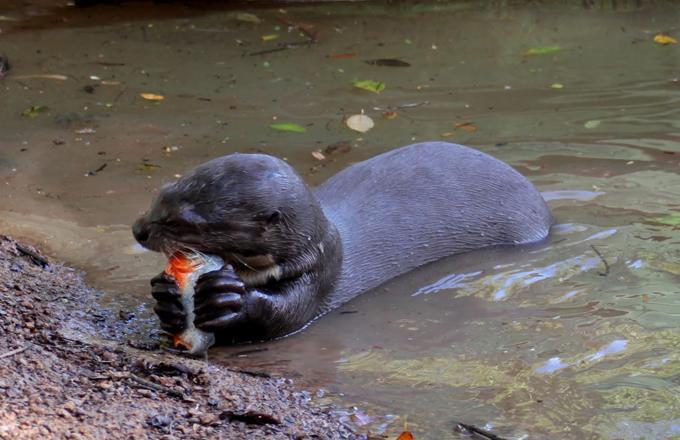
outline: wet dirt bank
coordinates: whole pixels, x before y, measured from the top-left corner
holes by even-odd
[[[93,300],[98,294],[83,283],[79,273],[44,257],[31,246],[21,244],[6,236],[0,234],[0,439],[69,438],[77,439],[120,438],[202,439],[206,438],[253,439],[359,438],[331,407],[312,401],[308,393],[297,391],[289,380],[238,372],[197,360],[182,358],[167,353],[137,350],[121,343],[108,323],[112,319],[127,319],[124,315],[113,317],[101,313]]]

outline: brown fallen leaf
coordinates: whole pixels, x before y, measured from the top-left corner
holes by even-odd
[[[385,111],[387,112],[383,112],[383,117],[386,119],[391,120],[396,118],[397,117],[397,113],[393,111]]]
[[[403,431],[397,438],[397,440],[414,440],[415,438],[412,433],[408,431]]]
[[[352,149],[351,145],[349,141],[340,141],[327,146],[324,150],[325,155],[331,155],[344,153],[348,153]]]
[[[326,159],[325,155],[320,151],[322,150],[314,150],[316,151],[312,151],[311,154],[314,158],[320,161],[321,161]]]
[[[478,127],[473,124],[474,123],[468,122],[456,122],[458,123],[454,123],[454,128],[457,129],[461,129],[469,133],[473,133],[477,131]]]

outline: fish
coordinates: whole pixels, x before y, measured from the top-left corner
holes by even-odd
[[[207,351],[215,342],[215,334],[198,330],[194,324],[194,303],[195,285],[201,275],[213,271],[221,269],[225,263],[220,257],[212,255],[187,252],[182,251],[174,254],[169,257],[168,263],[165,269],[165,273],[173,277],[176,281],[180,290],[180,298],[186,314],[186,328],[179,333],[171,335],[174,347],[187,354],[196,355],[205,355]]]

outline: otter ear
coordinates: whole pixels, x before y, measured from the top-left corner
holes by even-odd
[[[274,210],[274,211],[267,213],[259,215],[254,219],[259,222],[261,227],[265,230],[279,222],[281,218],[281,212],[278,210]]]
[[[278,210],[274,210],[273,212],[269,214],[266,221],[269,225],[278,223],[280,220],[281,216],[281,212]]]
[[[203,224],[207,222],[204,217],[197,213],[194,206],[189,204],[184,204],[180,207],[179,214],[181,219],[187,223],[196,224]]]

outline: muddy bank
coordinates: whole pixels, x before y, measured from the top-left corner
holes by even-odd
[[[96,292],[84,285],[79,273],[42,256],[32,247],[20,244],[7,236],[0,236],[0,438],[137,438],[221,438],[238,439],[275,438],[286,439],[325,438],[360,438],[350,428],[342,423],[333,408],[312,402],[308,394],[294,389],[289,380],[255,376],[233,371],[197,360],[182,358],[165,353],[136,350],[116,341],[114,335],[102,325],[109,319],[90,306],[95,304]]]

